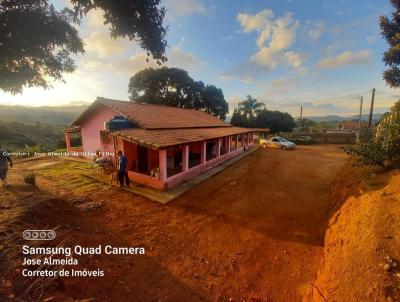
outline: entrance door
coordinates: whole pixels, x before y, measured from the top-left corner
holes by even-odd
[[[147,173],[148,171],[148,157],[147,148],[146,148],[142,146],[138,145],[137,148],[138,167],[140,173]]]

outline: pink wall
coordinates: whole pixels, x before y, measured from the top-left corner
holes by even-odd
[[[169,189],[174,187],[186,180],[188,180],[217,165],[221,163],[238,155],[244,151],[243,148],[238,148],[240,149],[235,150],[230,153],[225,154],[206,162],[206,163],[198,165],[192,168],[185,172],[177,174],[173,176],[168,178],[167,181],[166,187]]]
[[[110,108],[103,105],[99,105],[98,109],[87,118],[81,125],[81,131],[83,151],[86,152],[95,152],[101,149],[100,130],[104,130],[104,122],[108,121],[113,117],[118,114]]]
[[[159,190],[163,190],[165,186],[165,184],[160,180],[156,178],[150,176],[135,172],[131,171],[128,171],[128,175],[129,179],[140,184],[148,186]]]

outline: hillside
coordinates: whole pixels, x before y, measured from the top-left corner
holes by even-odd
[[[63,129],[67,127],[74,118],[87,108],[87,106],[34,107],[12,106],[8,106],[0,105],[0,141],[3,147],[10,151],[24,150],[28,145],[29,147],[38,146],[43,150],[49,151],[63,146]]]
[[[14,122],[18,121],[27,124],[34,124],[38,123],[43,124],[57,126],[65,126],[69,124],[76,116],[87,108],[87,106],[66,106],[52,107],[48,106],[38,107],[10,106],[0,105],[0,121],[5,122]]]
[[[339,122],[345,120],[358,120],[359,116],[357,115],[346,117],[335,115],[329,115],[325,116],[308,116],[304,118],[317,122],[328,122],[326,123],[335,122]],[[378,113],[373,115],[373,120],[374,122],[378,122],[382,118],[382,114]],[[368,114],[363,114],[361,119],[368,122],[369,116]]]

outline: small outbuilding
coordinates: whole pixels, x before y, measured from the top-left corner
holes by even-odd
[[[115,155],[118,151],[122,151],[128,159],[128,175],[131,181],[162,190],[173,187],[219,164],[240,154],[253,145],[256,130],[244,128],[235,127],[207,113],[195,110],[148,104],[144,104],[100,98],[99,98],[73,121],[70,128],[65,130],[65,136],[68,152],[80,151],[84,154],[102,154],[115,162]],[[82,144],[78,149],[71,144],[71,137],[72,133],[80,133]]]

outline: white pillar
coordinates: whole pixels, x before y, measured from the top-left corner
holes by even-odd
[[[67,151],[70,151],[72,146],[71,141],[71,136],[69,132],[65,132],[65,138]]]
[[[182,149],[182,172],[184,172],[188,170],[189,168],[189,145],[184,145]]]
[[[220,157],[221,153],[220,151],[221,147],[221,139],[219,138],[217,139],[216,148],[216,153],[217,151],[216,156],[217,158]]]
[[[206,162],[206,148],[207,144],[206,141],[202,141],[204,142],[201,142],[201,148],[200,163],[203,164]]]

